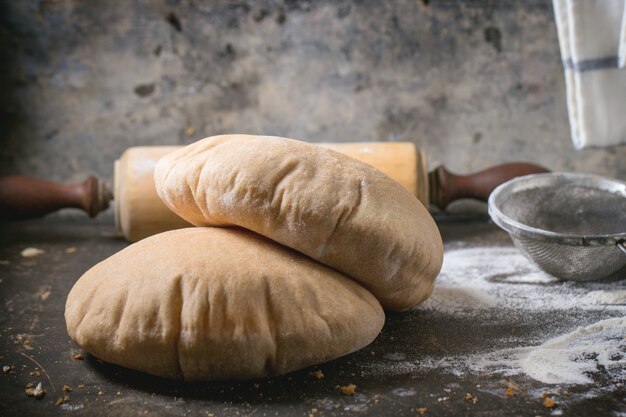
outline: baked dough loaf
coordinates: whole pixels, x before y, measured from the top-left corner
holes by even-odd
[[[68,333],[72,339],[87,351],[106,361],[163,377],[192,380],[248,379],[284,373],[336,358],[366,346],[378,335],[384,323],[384,312],[374,296],[347,277],[298,253],[245,230],[222,228],[191,228],[166,232],[135,243],[93,267],[80,278],[68,296],[65,312]]]
[[[416,198],[395,181],[369,165],[331,150],[302,142],[278,137],[239,135],[221,135],[207,138],[165,156],[158,163],[155,170],[155,182],[158,194],[168,207],[185,220],[197,226],[239,226],[256,232],[313,258],[352,277],[371,291],[386,308],[398,311],[410,309],[428,297],[442,264],[443,246],[437,226],[428,212]]]

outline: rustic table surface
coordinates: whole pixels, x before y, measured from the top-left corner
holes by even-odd
[[[67,415],[110,416],[178,416],[193,415],[216,416],[325,416],[336,415],[405,416],[430,415],[537,416],[566,415],[579,416],[626,415],[624,340],[613,340],[624,355],[613,355],[610,369],[599,360],[596,368],[583,374],[591,383],[544,383],[533,378],[518,367],[506,365],[506,359],[519,345],[535,346],[594,322],[625,316],[624,304],[574,307],[558,299],[601,288],[604,293],[613,290],[624,293],[624,282],[616,278],[600,284],[571,284],[543,278],[536,282],[528,279],[510,280],[514,273],[493,269],[490,255],[502,269],[510,255],[513,272],[521,262],[507,235],[486,221],[452,221],[441,217],[438,221],[446,244],[446,258],[458,264],[446,264],[440,278],[442,289],[425,306],[406,314],[388,314],[383,332],[369,347],[345,357],[313,368],[270,379],[230,383],[183,383],[156,378],[99,361],[75,345],[66,334],[63,312],[66,297],[74,282],[90,267],[126,246],[108,223],[50,220],[0,225],[0,323],[1,335],[0,414],[10,416]],[[515,289],[545,288],[536,294],[555,294],[554,308],[533,308],[532,296],[525,305],[501,303],[502,294],[516,294]],[[502,366],[479,364],[486,353],[502,351]],[[39,400],[24,393],[27,385],[41,382],[46,394]],[[458,291],[458,275],[467,271],[467,288],[483,289],[484,294]],[[23,257],[21,252],[30,246],[44,251],[37,257]],[[336,386],[356,385],[355,395],[345,395]],[[485,284],[490,280],[498,283],[493,292]],[[593,365],[594,357],[582,358]],[[472,300],[484,306],[471,306]]]

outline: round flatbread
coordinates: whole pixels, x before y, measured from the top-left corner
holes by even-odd
[[[223,228],[189,228],[162,233],[135,243],[98,264],[83,275],[71,290],[66,303],[65,317],[69,334],[82,348],[105,361],[164,377],[191,380],[247,379],[285,373],[336,358],[366,346],[379,334],[384,322],[384,312],[374,296],[349,278],[301,254],[248,231]]]
[[[421,203],[398,183],[369,165],[331,150],[294,140],[276,137],[241,135],[224,135],[207,138],[165,156],[158,163],[155,170],[155,181],[158,194],[168,207],[185,220],[197,226],[239,226],[256,232],[313,258],[352,277],[371,291],[386,308],[399,311],[410,309],[428,297],[432,291],[433,283],[441,267],[443,256],[442,240],[435,222]]]

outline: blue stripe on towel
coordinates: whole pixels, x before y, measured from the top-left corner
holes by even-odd
[[[566,69],[570,69],[577,72],[582,72],[605,69],[612,69],[619,68],[618,60],[618,56],[612,56],[610,57],[584,60],[576,62],[574,62],[571,58],[564,61],[563,60],[563,64]]]

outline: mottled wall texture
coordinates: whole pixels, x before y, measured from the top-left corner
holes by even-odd
[[[2,0],[0,14],[0,117],[1,127],[0,174],[21,173],[65,181],[79,180],[91,172],[111,181],[114,160],[128,147],[138,145],[185,144],[209,135],[233,132],[278,135],[314,141],[413,141],[427,151],[431,167],[442,162],[456,172],[469,172],[505,161],[528,160],[558,170],[585,171],[626,179],[626,149],[575,151],[570,140],[562,69],[550,0],[515,1],[369,0],[338,1],[62,0]]]

